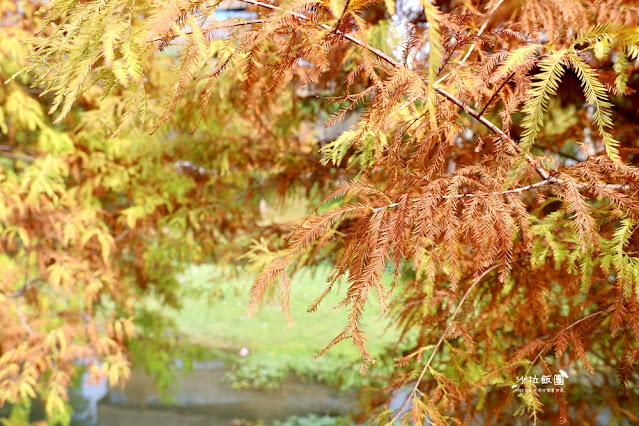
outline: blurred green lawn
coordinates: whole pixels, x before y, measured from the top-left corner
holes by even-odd
[[[181,310],[161,310],[175,321],[179,331],[189,341],[215,350],[219,349],[228,350],[237,355],[232,357],[234,367],[231,379],[239,387],[274,388],[292,375],[305,379],[337,386],[343,389],[360,387],[388,375],[393,362],[384,353],[384,348],[396,343],[399,332],[391,327],[387,329],[388,321],[382,315],[373,294],[364,315],[363,329],[368,339],[367,348],[379,361],[371,366],[364,377],[359,374],[360,354],[349,340],[342,342],[317,359],[312,358],[341,332],[347,323],[348,309],[333,309],[346,294],[346,280],[339,281],[313,314],[305,310],[325,289],[331,268],[326,264],[303,269],[292,277],[290,311],[295,322],[292,328],[288,327],[281,310],[277,283],[273,284],[273,297],[266,298],[252,319],[247,316],[250,288],[255,276],[248,268],[238,269],[230,265],[190,265],[179,278],[182,306]],[[291,195],[282,207],[268,206],[264,214],[265,223],[294,223],[305,216],[312,203],[302,195]],[[243,346],[249,349],[249,355],[241,358],[238,353]],[[151,296],[149,306],[158,305]],[[390,276],[384,276],[385,282],[390,284]]]
[[[361,377],[358,372],[360,361],[359,353],[350,341],[343,341],[317,360],[311,358],[333,339],[347,323],[347,309],[333,309],[344,296],[346,289],[344,281],[337,285],[314,313],[306,313],[307,306],[320,295],[325,287],[330,268],[326,265],[304,269],[292,277],[291,304],[291,313],[295,322],[292,328],[288,327],[282,313],[278,296],[267,299],[252,318],[247,317],[250,287],[254,278],[252,274],[240,272],[239,278],[229,278],[229,273],[214,265],[192,265],[180,277],[183,305],[183,309],[169,311],[168,315],[176,321],[179,331],[191,341],[215,349],[231,349],[237,353],[243,347],[249,348],[249,356],[236,358],[237,366],[234,382],[238,387],[274,387],[292,374],[315,381],[336,385],[342,388],[358,387],[368,383],[374,376],[386,374],[381,362],[372,366],[366,376]],[[384,347],[396,341],[398,332],[393,329],[386,330],[387,322],[372,299],[365,312],[363,328],[368,338],[368,348],[376,358],[382,357]]]

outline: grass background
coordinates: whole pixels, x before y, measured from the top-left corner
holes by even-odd
[[[359,375],[360,354],[350,341],[342,342],[317,359],[311,358],[338,334],[347,323],[348,310],[344,309],[332,309],[343,299],[346,289],[346,282],[340,282],[313,313],[306,312],[307,307],[324,290],[330,270],[328,265],[305,268],[293,276],[291,294],[291,314],[295,322],[292,328],[288,327],[282,313],[278,297],[267,298],[253,317],[247,317],[250,287],[254,278],[251,273],[207,264],[190,266],[180,277],[182,309],[163,310],[176,324],[181,335],[191,342],[213,349],[222,349],[237,355],[230,357],[235,365],[229,377],[237,387],[275,388],[284,380],[294,375],[302,379],[333,385],[343,389],[358,388],[388,373],[392,361],[385,356],[384,349],[397,340],[398,331],[389,325],[373,298],[367,307],[362,327],[368,338],[368,349],[380,362],[370,367],[366,376]],[[239,350],[244,347],[250,351],[247,357],[239,357]],[[156,304],[151,298],[147,303]]]

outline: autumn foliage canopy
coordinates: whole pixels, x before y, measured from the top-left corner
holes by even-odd
[[[245,11],[240,19],[215,20],[222,2],[205,0],[105,0],[1,1],[0,56],[0,264],[0,403],[42,398],[51,419],[66,420],[66,390],[78,359],[101,359],[90,371],[115,383],[129,377],[131,343],[158,325],[152,313],[141,310],[135,302],[152,291],[168,305],[178,305],[176,273],[187,262],[253,262],[263,267],[251,288],[250,313],[275,292],[288,323],[290,290],[299,267],[327,260],[334,267],[324,292],[309,309],[310,315],[328,292],[341,292],[349,320],[320,354],[345,340],[360,350],[362,375],[377,361],[369,352],[362,319],[371,300],[402,330],[396,349],[387,356],[396,365],[385,390],[367,395],[363,417],[389,421],[400,416],[387,408],[391,389],[409,386],[404,423],[494,422],[591,422],[605,408],[617,421],[638,422],[639,302],[639,7],[633,0],[384,0],[239,0]],[[277,204],[301,193],[315,206],[304,220],[289,225],[262,220],[259,200]],[[571,375],[564,392],[542,393],[529,376],[555,375],[560,368]],[[317,123],[342,129],[335,138],[321,138]],[[169,344],[157,336],[153,345]]]

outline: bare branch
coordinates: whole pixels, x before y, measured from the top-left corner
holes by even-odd
[[[17,147],[6,145],[0,145],[0,156],[17,160],[21,160],[27,162],[32,162],[36,159],[33,155],[29,155],[24,153],[18,153],[14,152],[17,148]]]
[[[0,294],[2,294],[6,297],[12,299],[18,298],[24,295],[28,287],[43,279],[40,277],[35,277],[25,282],[23,286],[16,292],[12,294],[8,295],[3,294],[5,293],[0,292]]]

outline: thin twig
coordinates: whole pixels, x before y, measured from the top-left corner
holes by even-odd
[[[5,151],[0,151],[0,156],[7,158],[10,158],[16,160],[21,160],[29,163],[34,161],[34,157],[30,156],[23,155]]]
[[[555,45],[559,40],[561,36],[562,38],[567,32],[571,25],[577,21],[581,16],[591,8],[601,2],[603,0],[597,0],[585,8],[569,23],[561,30],[551,44]]]
[[[243,26],[257,24],[266,22],[266,19],[257,19],[253,20],[245,20],[237,22],[232,22],[209,28],[202,31],[206,33],[212,31],[223,30]],[[166,36],[148,40],[142,41],[135,44],[143,44],[156,42],[164,40]],[[174,39],[180,36],[177,34],[169,36],[170,39]],[[189,35],[193,33],[192,31],[181,33],[185,35]]]
[[[429,358],[422,370],[411,392],[407,396],[402,406],[390,423],[393,424],[406,409],[411,398],[417,391],[419,385],[435,356],[445,337],[456,317],[460,311],[462,306],[472,290],[478,284],[491,272],[501,265],[495,264],[481,274],[478,278],[474,279],[472,284],[465,293],[457,306],[446,327]]]
[[[562,183],[563,180],[553,177],[528,185],[508,190],[489,192],[477,192],[458,194],[451,197],[454,198],[467,198],[480,196],[503,195],[515,193],[519,193],[544,186]],[[617,190],[622,189],[631,189],[631,185],[613,184],[599,184],[599,187],[604,188]],[[373,209],[373,212],[376,212],[401,205],[405,202],[398,202]],[[423,199],[425,197],[417,197],[408,201],[417,202]],[[587,185],[580,183],[579,187],[583,189],[588,189]],[[451,198],[449,195],[444,195],[438,198],[444,199]]]
[[[16,311],[21,324],[27,333],[27,334],[32,335],[33,331],[26,321],[26,318],[23,311],[22,310],[22,300],[19,300],[16,304]]]
[[[350,5],[351,0],[347,0],[342,12],[342,13],[334,27],[336,32],[338,30],[346,13],[348,8]]]
[[[129,234],[130,230],[131,229],[127,229],[114,238],[114,242],[117,243],[123,240]]]
[[[0,145],[0,156],[17,160],[21,160],[27,162],[32,162],[35,160],[35,156],[24,153],[16,153],[13,151],[19,148],[13,146],[7,145]]]
[[[42,279],[41,277],[35,277],[25,282],[23,286],[16,292],[12,294],[8,295],[4,296],[11,299],[14,299],[23,296],[26,291],[28,287]],[[1,291],[0,294],[4,295]]]
[[[580,323],[588,319],[601,314],[605,312],[605,310],[599,310],[584,317],[576,321],[565,328],[561,331],[567,331],[574,327]],[[543,348],[539,352],[536,357],[535,357],[526,371],[523,377],[527,377],[530,371],[534,365],[547,350],[548,348],[548,344],[545,344]],[[546,335],[540,337],[534,340],[545,340],[552,336],[550,335]]]
[[[505,0],[500,0],[488,13],[488,17],[482,25],[479,30],[477,36],[481,36],[486,28],[488,23],[492,17],[492,15],[503,2]],[[462,64],[469,58],[475,47],[477,42],[473,42],[469,49],[465,55],[459,63]],[[450,73],[438,79],[435,83],[436,85],[440,83],[446,79],[450,74]]]
[[[502,195],[514,193],[518,193],[543,186],[557,183],[555,180],[551,181],[550,179],[546,179],[532,184],[504,191],[467,193],[457,194],[451,198],[461,198],[481,196],[498,195]],[[373,210],[375,212],[386,209],[395,207],[404,203],[402,202],[396,202],[398,203],[393,203],[386,206],[379,207]],[[410,200],[411,202],[415,202],[420,201],[424,197],[419,197]],[[446,199],[452,196],[444,195],[439,198]]]
[[[486,110],[498,94],[508,81],[515,75],[516,71],[513,71],[501,84],[493,94],[482,109],[479,114],[482,115]]]

